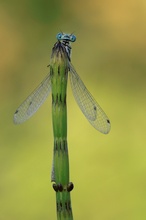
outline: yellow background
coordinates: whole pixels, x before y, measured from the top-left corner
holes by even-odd
[[[110,118],[112,126],[111,132],[107,135],[101,134],[90,126],[75,102],[71,90],[69,83],[68,88],[68,139],[70,163],[70,180],[74,183],[75,187],[71,194],[74,219],[113,220],[146,220],[146,214],[146,4],[144,0],[111,1],[105,0],[101,1],[93,0],[55,1],[27,0],[23,1],[13,0],[0,1],[0,220],[48,220],[56,219],[55,195],[50,182],[50,177],[53,149],[53,139],[51,115],[51,96],[31,120],[17,126],[13,124],[13,114],[19,105],[41,81],[49,71],[48,66],[52,48],[56,40],[56,35],[60,30],[69,33],[74,32],[77,38],[76,42],[72,44],[72,62],[81,78],[89,90]]]

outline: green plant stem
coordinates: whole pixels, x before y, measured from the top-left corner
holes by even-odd
[[[52,87],[52,118],[53,122],[54,144],[53,166],[52,175],[52,179],[55,183],[54,188],[56,192],[56,197],[57,219],[60,220],[72,220],[73,218],[72,210],[71,205],[70,191],[72,187],[71,183],[69,183],[69,159],[68,155],[67,136],[67,116],[66,93],[67,86],[68,70],[68,59],[67,54],[64,48],[58,41],[53,48],[50,66],[51,81]]]

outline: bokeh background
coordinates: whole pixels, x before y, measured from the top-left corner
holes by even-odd
[[[72,46],[72,62],[80,76],[89,90],[100,104],[110,118],[112,126],[111,132],[107,135],[101,134],[91,127],[75,103],[69,83],[68,88],[68,138],[70,162],[70,180],[74,183],[75,187],[71,194],[74,219],[131,220],[146,220],[146,214],[146,12],[146,0],[129,0],[125,1],[107,0],[100,1],[92,0],[57,1],[51,0],[30,0],[20,1],[0,0],[0,7],[0,220],[49,220],[56,219],[55,194],[51,185],[50,178],[53,150],[53,139],[51,115],[51,96],[32,118],[23,124],[17,126],[13,124],[13,114],[19,105],[41,81],[49,71],[48,66],[52,47],[56,40],[56,35],[60,30],[69,33],[74,32],[78,40]]]

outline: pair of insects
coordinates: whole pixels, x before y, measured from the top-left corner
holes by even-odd
[[[67,61],[69,76],[73,94],[78,105],[85,116],[92,126],[96,129],[102,133],[106,134],[109,133],[111,125],[109,120],[107,116],[99,105],[87,89],[77,73],[71,62],[71,43],[76,41],[76,36],[72,34],[58,33],[56,37],[58,41],[64,49],[64,50],[67,55],[66,57]],[[18,124],[22,123],[31,117],[38,109],[44,102],[53,89],[52,87],[53,85],[51,82],[51,74],[49,73],[46,77],[40,84],[20,106],[19,106],[14,115],[14,124]]]

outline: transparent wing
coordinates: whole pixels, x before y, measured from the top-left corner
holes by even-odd
[[[14,114],[14,123],[17,124],[23,123],[25,121],[31,117],[39,108],[44,102],[50,93],[51,89],[51,78],[49,74],[41,83],[27,98],[18,108]]]
[[[99,105],[87,89],[77,73],[71,63],[69,63],[70,75],[70,80],[73,93],[74,96],[81,110],[92,126],[96,129],[105,134],[109,133],[111,125],[110,126],[110,122],[107,116]]]

